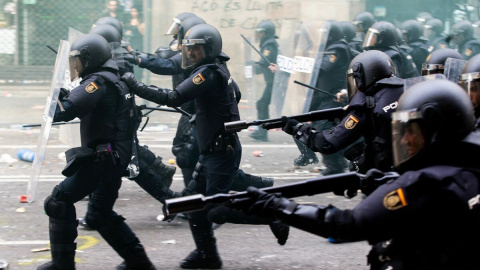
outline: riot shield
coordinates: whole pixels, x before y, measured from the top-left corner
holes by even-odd
[[[244,70],[246,85],[246,91],[242,91],[242,98],[239,105],[239,108],[241,111],[242,118],[250,120],[254,120],[258,118],[257,115],[256,103],[261,97],[266,85],[265,81],[262,74],[257,74],[255,61],[260,61],[260,56],[245,40],[244,45],[244,55],[245,63]],[[255,44],[253,43],[254,37],[247,37],[251,44]]]
[[[272,117],[279,117],[282,115],[291,115],[303,113],[308,111],[313,93],[313,90],[294,83],[294,81],[302,82],[310,85],[315,86],[324,52],[329,30],[329,23],[324,21],[313,21],[298,23],[286,20],[282,22],[282,27],[279,41],[278,39],[280,53],[277,59],[277,64],[279,68],[275,74],[274,84],[272,94],[272,104],[270,112]]]
[[[463,68],[465,65],[467,61],[462,59],[447,58],[445,62],[444,69],[444,74],[447,79],[457,84],[458,84],[460,76],[461,76]]]
[[[62,40],[57,51],[57,55],[53,74],[51,82],[50,92],[48,96],[44,111],[40,134],[38,139],[35,156],[32,166],[32,171],[27,188],[27,201],[30,203],[34,201],[38,180],[40,175],[45,154],[51,127],[58,100],[58,96],[65,77],[65,72],[68,68],[68,59],[70,48],[70,44],[68,41]]]
[[[404,92],[406,91],[412,86],[418,83],[429,80],[446,80],[447,78],[442,74],[430,74],[432,75],[421,76],[405,79],[404,80]]]

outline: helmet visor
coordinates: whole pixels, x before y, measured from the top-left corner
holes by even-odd
[[[256,28],[255,35],[255,42],[257,43],[261,42],[261,41],[265,35],[265,28]]]
[[[458,84],[466,91],[472,101],[472,102],[475,108],[476,107],[480,104],[480,73],[476,72],[474,73],[462,74],[461,76]]]
[[[83,66],[79,56],[80,54],[80,52],[76,50],[72,51],[71,51],[69,55],[69,69],[70,79],[72,82],[76,79],[79,78],[79,73],[80,75],[83,71]]]
[[[411,158],[421,151],[425,146],[425,139],[420,125],[421,113],[417,111],[401,111],[392,113],[392,142],[393,150],[394,166],[398,166]]]
[[[369,28],[368,32],[366,34],[363,45],[363,48],[372,48],[376,46],[378,38],[379,33],[381,33],[377,30],[372,28]]]
[[[351,101],[356,93],[357,93],[358,89],[356,85],[356,84],[352,69],[349,69],[347,72],[347,84],[348,100]]]
[[[164,34],[165,35],[174,35],[178,34],[181,21],[179,19],[175,18],[173,18],[171,22],[168,26]]]
[[[439,74],[437,73],[443,74],[444,72],[444,65],[442,64],[424,64],[426,63],[422,64],[421,76],[429,75],[434,74]]]
[[[207,56],[205,48],[205,41],[202,39],[184,39],[182,42],[182,68],[187,69],[192,67],[202,62]]]

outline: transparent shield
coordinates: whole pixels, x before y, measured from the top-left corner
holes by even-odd
[[[466,60],[450,58],[446,58],[448,59],[445,61],[444,70],[444,76],[449,80],[455,83],[459,83],[459,79],[462,73],[463,68],[466,64]]]
[[[292,115],[307,112],[310,105],[314,90],[304,86],[294,83],[295,80],[308,85],[315,86],[324,52],[329,30],[329,24],[324,21],[312,21],[301,23],[297,23],[285,20],[282,24],[282,31],[278,36],[283,37],[278,40],[280,52],[277,62],[280,70],[276,70],[272,95],[272,105],[270,111],[271,117],[278,117],[282,115]]]
[[[429,80],[446,80],[447,78],[442,74],[430,74],[432,75],[420,76],[407,79],[404,80],[404,91],[408,90],[410,87],[418,83]]]
[[[256,104],[261,97],[266,85],[264,78],[262,74],[257,74],[257,67],[256,62],[260,60],[261,57],[246,41],[243,43],[244,47],[244,59],[245,61],[244,72],[246,84],[246,89],[242,91],[242,98],[239,104],[239,108],[241,111],[241,116],[246,120],[250,121],[258,119]],[[255,45],[254,40],[254,33],[251,37],[246,37],[251,43]]]
[[[32,166],[32,172],[30,176],[27,188],[27,201],[30,203],[34,201],[37,187],[38,180],[40,175],[48,141],[55,111],[57,105],[59,93],[65,78],[65,70],[67,70],[68,62],[68,56],[70,49],[70,42],[62,40],[57,51],[57,56],[53,73],[50,90],[45,107],[41,129],[37,144],[35,156]]]

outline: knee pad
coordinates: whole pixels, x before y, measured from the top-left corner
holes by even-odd
[[[45,212],[49,217],[54,218],[65,218],[67,217],[67,213],[68,205],[65,201],[61,201],[57,200],[50,195],[45,199],[44,204],[44,208]]]
[[[126,219],[119,215],[113,216],[97,211],[87,211],[85,218],[85,222],[93,229],[97,230],[104,227],[112,228],[113,227],[117,224],[122,222]]]

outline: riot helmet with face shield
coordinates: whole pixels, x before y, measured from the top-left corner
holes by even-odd
[[[384,21],[380,21],[373,24],[368,30],[364,40],[363,47],[365,50],[369,50],[379,48],[385,48],[391,46],[397,45],[397,28],[392,24],[388,22]]]
[[[394,158],[394,166],[402,171],[407,170],[413,166],[434,147],[459,142],[466,137],[467,134],[473,130],[475,122],[472,103],[464,91],[456,84],[447,80],[428,80],[417,84],[411,87],[400,97],[396,111],[392,115],[392,142]]]
[[[347,42],[350,42],[356,36],[355,32],[355,28],[353,24],[351,22],[347,21],[340,21],[339,23],[341,27],[343,34]]]
[[[116,28],[116,29],[120,34],[121,37],[123,37],[123,26],[121,22],[117,19],[112,17],[101,17],[103,18],[100,18],[93,24],[92,28],[93,28],[99,25],[107,24],[112,26]]]
[[[441,35],[444,30],[444,26],[441,20],[434,18],[429,20],[424,24],[424,35],[427,39],[431,40]]]
[[[177,38],[177,42],[178,44],[182,44],[182,41],[188,30],[192,28],[193,26],[201,24],[206,24],[205,20],[202,19],[202,18],[195,16],[190,16],[181,21],[178,29]]]
[[[185,13],[181,13],[174,17],[170,23],[167,27],[166,31],[165,31],[164,35],[177,35],[179,30],[180,24],[182,21],[189,17],[196,17],[196,15],[192,13],[188,12],[183,12]]]
[[[422,66],[421,74],[422,76],[434,74],[444,74],[445,63],[448,58],[462,59],[462,55],[455,50],[448,48],[444,48],[440,49],[434,51],[428,55],[425,62]]]
[[[188,30],[182,42],[182,68],[187,69],[200,66],[199,65],[213,61],[221,53],[222,47],[222,37],[216,28],[208,24],[200,24],[194,26]]]
[[[265,40],[273,37],[274,38],[278,38],[275,34],[276,29],[275,25],[272,21],[268,20],[263,20],[258,24],[256,29],[255,38],[256,42],[260,42],[261,43]]]
[[[353,23],[356,27],[356,31],[359,32],[367,33],[368,29],[375,23],[375,19],[373,15],[369,12],[365,11],[365,12],[358,13],[354,18]]]
[[[369,50],[361,53],[351,61],[347,74],[347,84],[349,99],[350,100],[357,91],[363,92],[367,95],[372,95],[376,93],[370,93],[371,87],[378,81],[385,78],[394,77],[396,74],[395,68],[392,61],[386,53],[376,50]]]
[[[81,36],[76,39],[71,46],[69,55],[70,73],[71,79],[72,81],[78,77],[83,77],[95,71],[109,60],[112,59],[111,49],[106,39],[98,34],[89,33]]]
[[[477,55],[468,60],[464,67],[462,71],[462,75],[460,76],[459,85],[466,91],[470,98],[474,107],[478,108],[480,104],[480,55]]]
[[[471,22],[466,20],[465,20],[457,22],[453,25],[451,33],[452,33],[454,42],[459,46],[463,44],[467,41],[473,38],[474,34],[474,32],[473,27]]]
[[[423,32],[423,27],[418,20],[408,20],[404,22],[403,22],[400,28],[402,31],[404,38],[405,42],[408,44],[416,41],[422,36]]]

